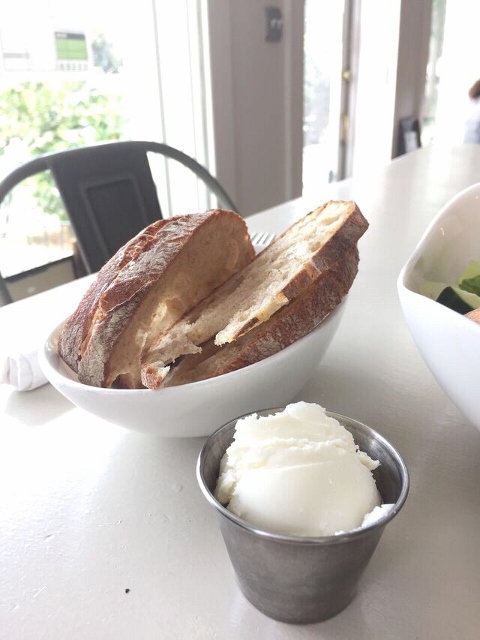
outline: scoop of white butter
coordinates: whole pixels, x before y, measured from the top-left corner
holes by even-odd
[[[325,409],[316,404],[299,402],[287,406],[282,412],[264,417],[253,414],[238,421],[233,442],[222,459],[215,495],[231,512],[252,524],[276,533],[306,536],[323,536],[352,530],[361,526],[365,516],[382,502],[371,472],[380,464],[358,449],[351,434],[335,419],[326,415]]]

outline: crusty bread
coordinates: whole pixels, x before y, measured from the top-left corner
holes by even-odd
[[[143,386],[158,388],[168,373],[170,364],[187,355],[201,353],[202,346],[213,340],[218,347],[238,340],[266,321],[283,307],[305,294],[305,299],[315,288],[311,286],[318,278],[330,270],[338,274],[342,271],[339,267],[368,227],[368,223],[355,203],[350,201],[331,201],[311,212],[292,225],[248,265],[211,294],[211,296],[195,307],[156,341],[152,341],[150,351],[144,355],[141,374]],[[302,307],[300,302],[296,308],[299,313]],[[302,335],[311,329],[302,328]],[[293,325],[295,316],[292,311]]]
[[[182,357],[177,366],[172,367],[161,387],[174,386],[206,379],[230,372],[260,361],[287,347],[308,333],[322,322],[331,311],[337,307],[350,288],[357,274],[359,261],[358,248],[353,244],[341,260],[320,275],[294,300],[277,311],[267,320],[246,333],[235,341],[221,347],[217,346],[211,341],[206,345],[202,345],[202,353]],[[154,378],[151,386],[156,386]]]
[[[235,212],[216,209],[205,213],[181,216],[153,223],[121,249],[99,273],[95,282],[85,295],[76,311],[66,323],[59,340],[59,354],[77,372],[80,381],[93,386],[135,388],[141,387],[140,364],[143,351],[166,330],[194,306],[254,258],[254,251],[245,221]]]
[[[158,241],[158,234],[167,221],[159,220],[149,226],[119,250],[103,267],[83,297],[77,308],[64,325],[58,344],[59,353],[63,359],[74,371],[78,373],[78,363],[80,359],[83,345],[91,328],[91,322],[99,304],[99,300],[102,295],[116,279],[120,271],[128,264],[135,261],[139,253],[146,250]]]

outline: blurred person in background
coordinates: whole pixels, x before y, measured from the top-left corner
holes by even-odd
[[[469,108],[465,122],[464,137],[464,143],[480,143],[480,79],[478,79],[470,88],[468,92],[469,102]]]

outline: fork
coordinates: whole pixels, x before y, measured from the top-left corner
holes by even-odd
[[[251,234],[251,238],[252,244],[257,245],[266,246],[270,244],[273,240],[275,238],[275,234],[271,232],[261,231],[256,231]]]

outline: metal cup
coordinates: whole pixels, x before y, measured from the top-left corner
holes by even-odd
[[[380,461],[380,465],[373,473],[383,503],[394,503],[394,508],[373,524],[362,529],[332,536],[308,537],[280,535],[260,529],[237,517],[221,505],[214,496],[221,458],[232,441],[237,419],[227,423],[207,439],[200,453],[197,464],[197,478],[203,494],[216,511],[224,541],[243,593],[255,607],[271,618],[288,623],[310,623],[322,621],[339,613],[351,602],[356,592],[359,580],[370,560],[386,525],[397,515],[407,498],[409,483],[407,468],[398,452],[381,435],[362,423],[335,413],[327,412],[351,432],[357,445],[373,459]],[[268,415],[284,408],[258,411],[258,415]]]

